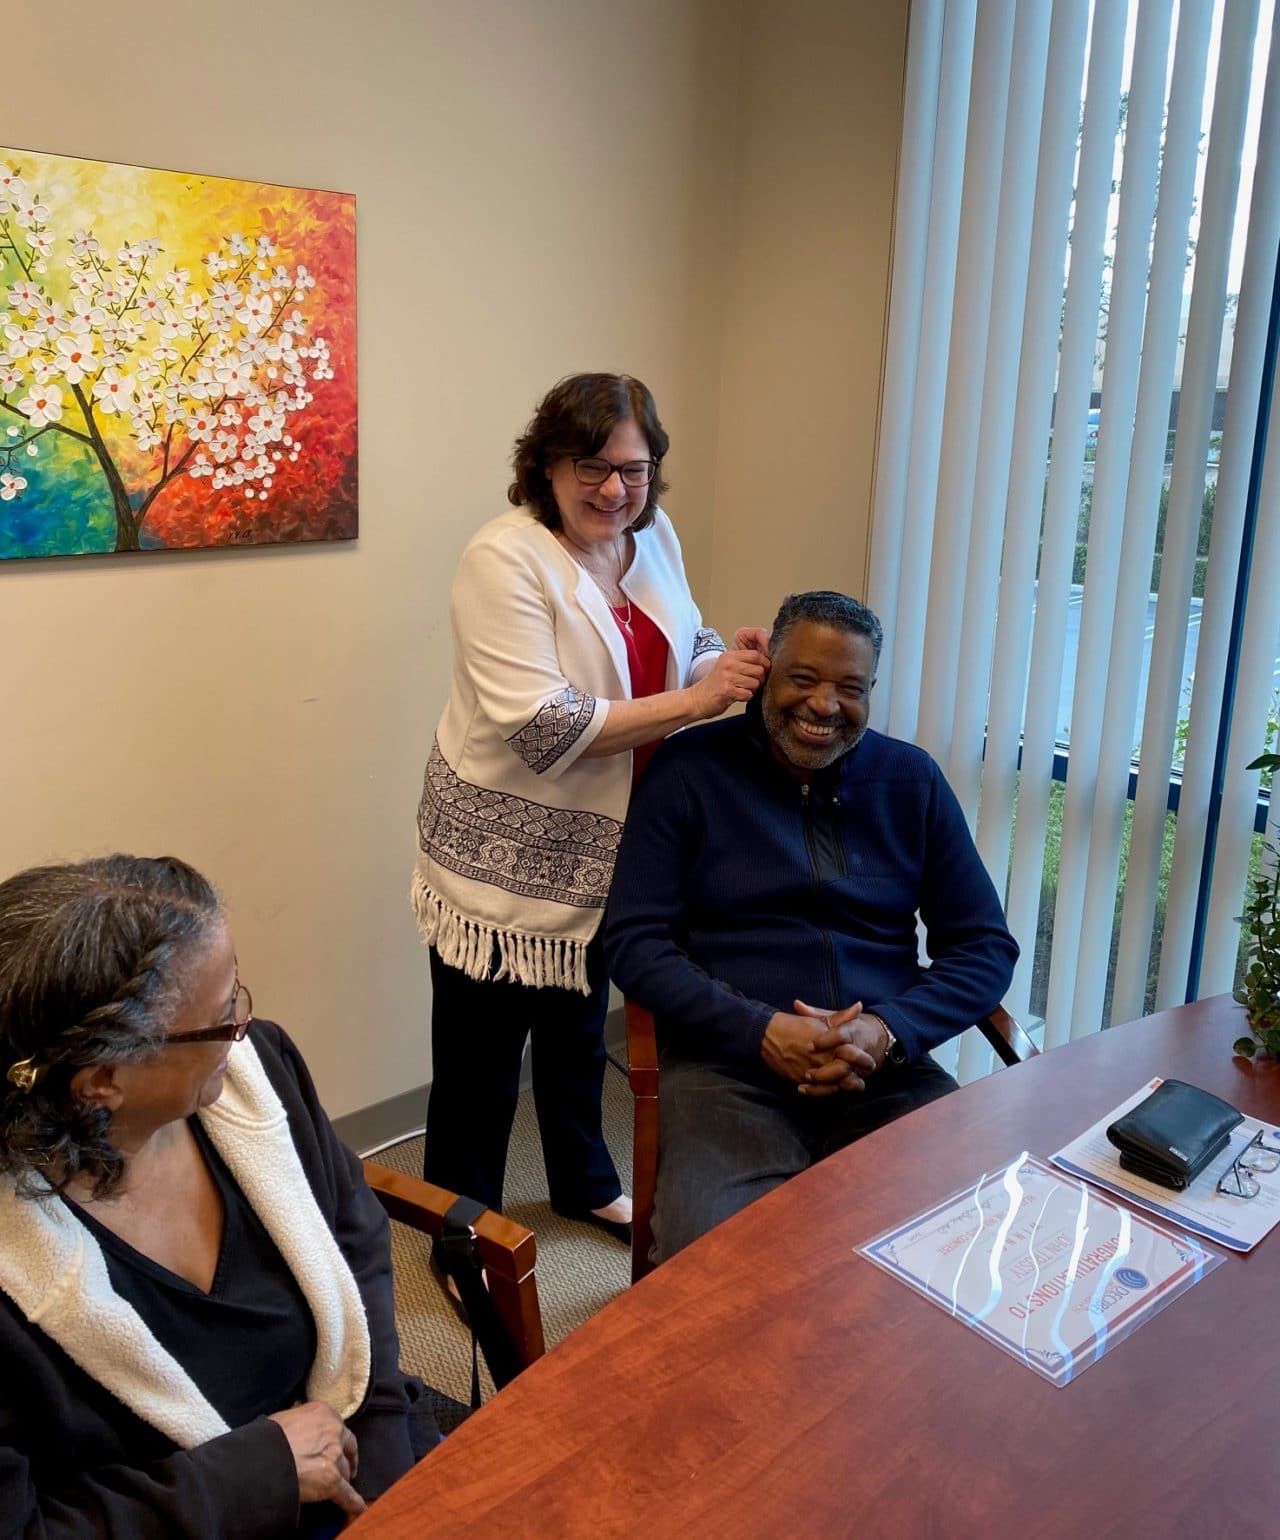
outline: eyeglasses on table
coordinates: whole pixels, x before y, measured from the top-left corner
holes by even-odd
[[[1258,1177],[1280,1170],[1280,1150],[1263,1145],[1264,1131],[1260,1127],[1251,1141],[1243,1148],[1223,1174],[1217,1185],[1217,1192],[1223,1195],[1245,1199],[1253,1199],[1259,1195],[1261,1187]]]

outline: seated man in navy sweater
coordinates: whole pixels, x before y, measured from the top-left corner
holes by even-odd
[[[681,732],[662,746],[633,797],[613,882],[604,938],[612,976],[627,995],[655,1011],[661,1056],[658,1175],[654,1214],[655,1254],[664,1259],[736,1211],[830,1152],[956,1087],[928,1053],[996,1007],[1009,984],[1018,951],[955,797],[936,763],[921,749],[868,729],[868,709],[882,642],[881,622],[866,606],[840,593],[818,592],[788,597],[774,622],[769,678],[745,714]],[[916,914],[924,921],[931,967],[918,962]]]

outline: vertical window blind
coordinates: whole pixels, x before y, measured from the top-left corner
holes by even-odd
[[[913,0],[867,596],[887,629],[877,693],[882,724],[932,751],[955,787],[1024,952],[1007,1004],[1019,1018],[1042,1018],[1047,1047],[1194,995],[1230,990],[1237,975],[1243,890],[1277,816],[1248,766],[1275,733],[1280,640],[1280,414],[1272,384],[1280,294],[1280,66],[1272,0],[1051,0]],[[989,1068],[989,1049],[971,1032],[957,1050],[962,1080]]]

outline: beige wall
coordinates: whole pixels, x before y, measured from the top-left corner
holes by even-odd
[[[682,532],[694,587],[724,623],[766,619],[784,585],[860,582],[864,560],[906,2],[675,0],[639,7],[625,0],[226,0],[216,9],[168,0],[125,0],[125,25],[103,25],[100,5],[70,0],[56,9],[57,68],[9,71],[0,141],[34,149],[351,191],[358,195],[362,535],[356,545],[11,564],[0,570],[0,869],[115,848],[182,853],[220,882],[231,902],[242,970],[263,1015],[276,1015],[299,1037],[334,1115],[392,1096],[428,1078],[426,966],[406,902],[419,776],[449,672],[446,590],[468,532],[502,507],[510,440],[550,381],[577,368],[627,368],[650,381],[673,437],[671,510]]]
[[[77,0],[56,8],[57,67],[9,70],[0,142],[54,152],[352,191],[358,197],[362,534],[356,545],[6,565],[0,572],[0,869],[116,847],[180,853],[211,873],[230,897],[242,970],[261,1009],[296,1032],[335,1115],[392,1095],[427,1078],[428,971],[406,902],[420,774],[448,676],[447,589],[456,557],[470,530],[503,507],[510,443],[540,394],[563,372],[623,367],[649,379],[676,441],[671,505],[676,518],[709,503],[715,426],[715,314],[707,307],[704,267],[730,125],[724,6],[692,3],[639,8],[619,0],[367,0],[234,0],[216,7],[134,0],[107,26],[99,5]],[[694,581],[706,588],[710,522],[690,518]]]
[[[768,624],[786,592],[826,586],[864,595],[906,46],[908,0],[797,0],[787,5],[749,0],[745,7],[737,213],[726,268],[726,317],[721,356],[720,431],[715,484],[711,612],[719,625]]]

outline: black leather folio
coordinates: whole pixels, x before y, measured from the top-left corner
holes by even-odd
[[[1232,1130],[1243,1120],[1243,1114],[1222,1099],[1195,1086],[1171,1078],[1106,1129],[1108,1139],[1120,1152],[1120,1166],[1151,1181],[1179,1190],[1183,1190],[1226,1145]]]

